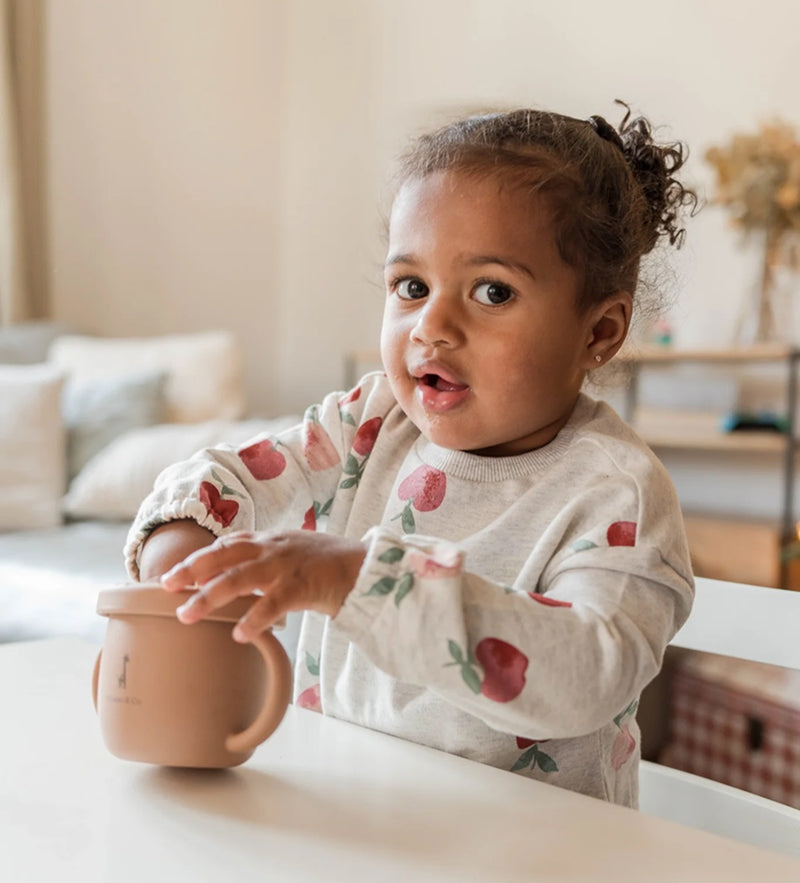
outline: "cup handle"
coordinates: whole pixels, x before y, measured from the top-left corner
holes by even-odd
[[[96,711],[98,706],[98,694],[99,674],[102,655],[102,648],[98,654],[95,661],[92,678],[92,693],[94,706]]]
[[[269,737],[279,725],[291,700],[292,680],[292,670],[290,661],[282,645],[270,630],[261,634],[252,642],[263,658],[266,666],[267,674],[267,691],[263,706],[253,723],[241,732],[229,735],[225,742],[226,749],[232,753],[242,753],[250,751]]]

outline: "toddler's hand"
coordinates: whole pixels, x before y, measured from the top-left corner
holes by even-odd
[[[355,582],[366,554],[365,545],[356,540],[306,531],[295,531],[280,534],[239,532],[222,537],[206,548],[196,551],[162,577],[162,584],[169,592],[199,587],[193,596],[177,610],[180,621],[187,624],[196,622],[238,597],[263,592],[236,626],[232,635],[239,642],[250,641],[290,611],[309,609],[335,617]]]

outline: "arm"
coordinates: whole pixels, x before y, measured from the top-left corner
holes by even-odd
[[[584,549],[564,557],[559,568],[542,583],[523,575],[514,587],[505,587],[465,570],[463,553],[453,544],[419,537],[399,537],[373,530],[359,579],[334,622],[375,665],[397,679],[426,687],[498,730],[539,739],[585,734],[598,728],[624,710],[658,671],[666,644],[688,615],[692,596],[691,576],[677,571],[654,549],[645,546]]]
[[[182,519],[165,523],[152,531],[142,544],[139,563],[139,576],[142,581],[154,581],[198,549],[204,548],[215,541],[216,537],[212,532],[198,525],[195,521]]]
[[[380,426],[380,416],[393,402],[386,385],[374,374],[348,395],[332,394],[320,405],[308,409],[302,423],[276,437],[262,435],[236,449],[224,445],[200,452],[185,462],[167,468],[158,478],[153,492],[144,501],[131,528],[124,553],[130,575],[140,579],[142,546],[154,530],[168,521],[192,521],[216,538],[238,531],[272,530],[285,531],[316,526],[318,519],[329,517],[341,485],[356,481],[352,478],[341,481],[353,461],[361,469],[366,458],[365,433]],[[152,576],[176,563],[177,553],[167,552],[168,559],[147,571]],[[188,544],[188,553],[207,543]]]

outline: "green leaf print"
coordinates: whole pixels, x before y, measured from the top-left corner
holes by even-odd
[[[534,761],[534,756],[537,750],[534,744],[523,753],[512,767],[510,771],[515,772],[528,768]]]
[[[455,662],[445,663],[445,666],[456,665],[460,666],[462,678],[468,687],[476,694],[480,693],[481,689],[481,679],[475,667],[477,663],[471,651],[468,651],[466,660],[458,643],[449,638],[448,645],[450,655]]]
[[[543,772],[548,773],[558,772],[558,766],[551,756],[542,751],[537,744],[533,744],[530,748],[526,749],[520,756],[509,771],[514,772],[529,768],[533,770],[538,766]]]
[[[634,714],[638,708],[639,701],[637,697],[621,712],[613,719],[615,724],[619,727],[621,727],[622,722],[625,718]]]
[[[405,533],[410,534],[415,532],[415,521],[410,503],[407,504],[402,513],[401,520],[402,528]]]
[[[587,539],[580,539],[573,542],[570,547],[573,551],[578,552],[588,550],[593,548],[597,548],[597,545],[593,542]]]
[[[551,757],[534,746],[536,748],[535,759],[535,765],[538,765],[541,770],[547,773],[558,772],[558,767],[556,763]]]
[[[319,510],[318,515],[321,516],[325,516],[329,514],[333,503],[334,498],[330,498],[323,504]],[[317,505],[315,502],[315,506]]]
[[[467,685],[475,694],[479,694],[481,690],[481,680],[478,674],[471,665],[464,665],[461,670],[462,678]]]
[[[397,589],[397,593],[395,596],[395,605],[399,607],[400,604],[403,599],[413,587],[414,579],[414,575],[411,573],[406,573],[400,578]]]
[[[244,495],[230,486],[226,485],[222,477],[218,474],[216,470],[212,469],[211,471],[211,475],[220,486],[220,494],[223,496],[236,496],[244,499]]]
[[[340,483],[339,488],[342,489],[347,489],[353,487],[357,485],[359,480],[355,477],[345,479]]]
[[[350,413],[342,411],[341,414],[341,418],[342,422],[349,425],[356,426],[356,422]]]
[[[464,658],[460,647],[454,640],[448,640],[448,645],[450,654],[457,664],[462,665],[464,664]]]
[[[318,676],[320,673],[319,660],[314,658],[307,650],[305,660],[307,669],[311,675]]]
[[[403,549],[398,547],[391,547],[382,553],[378,558],[380,562],[392,564],[395,563],[401,559],[405,553]]]
[[[343,470],[345,474],[353,476],[359,476],[361,470],[358,462],[352,454],[349,454],[343,467]]]
[[[365,594],[373,596],[383,596],[392,592],[397,582],[396,578],[388,577],[383,577],[374,584]]]

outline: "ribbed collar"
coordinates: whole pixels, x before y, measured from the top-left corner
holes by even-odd
[[[455,477],[471,481],[486,482],[495,482],[524,477],[554,464],[570,446],[577,430],[590,419],[597,403],[581,392],[569,420],[552,441],[545,446],[523,454],[505,457],[484,456],[440,447],[420,436],[416,444],[416,453],[424,463]]]

